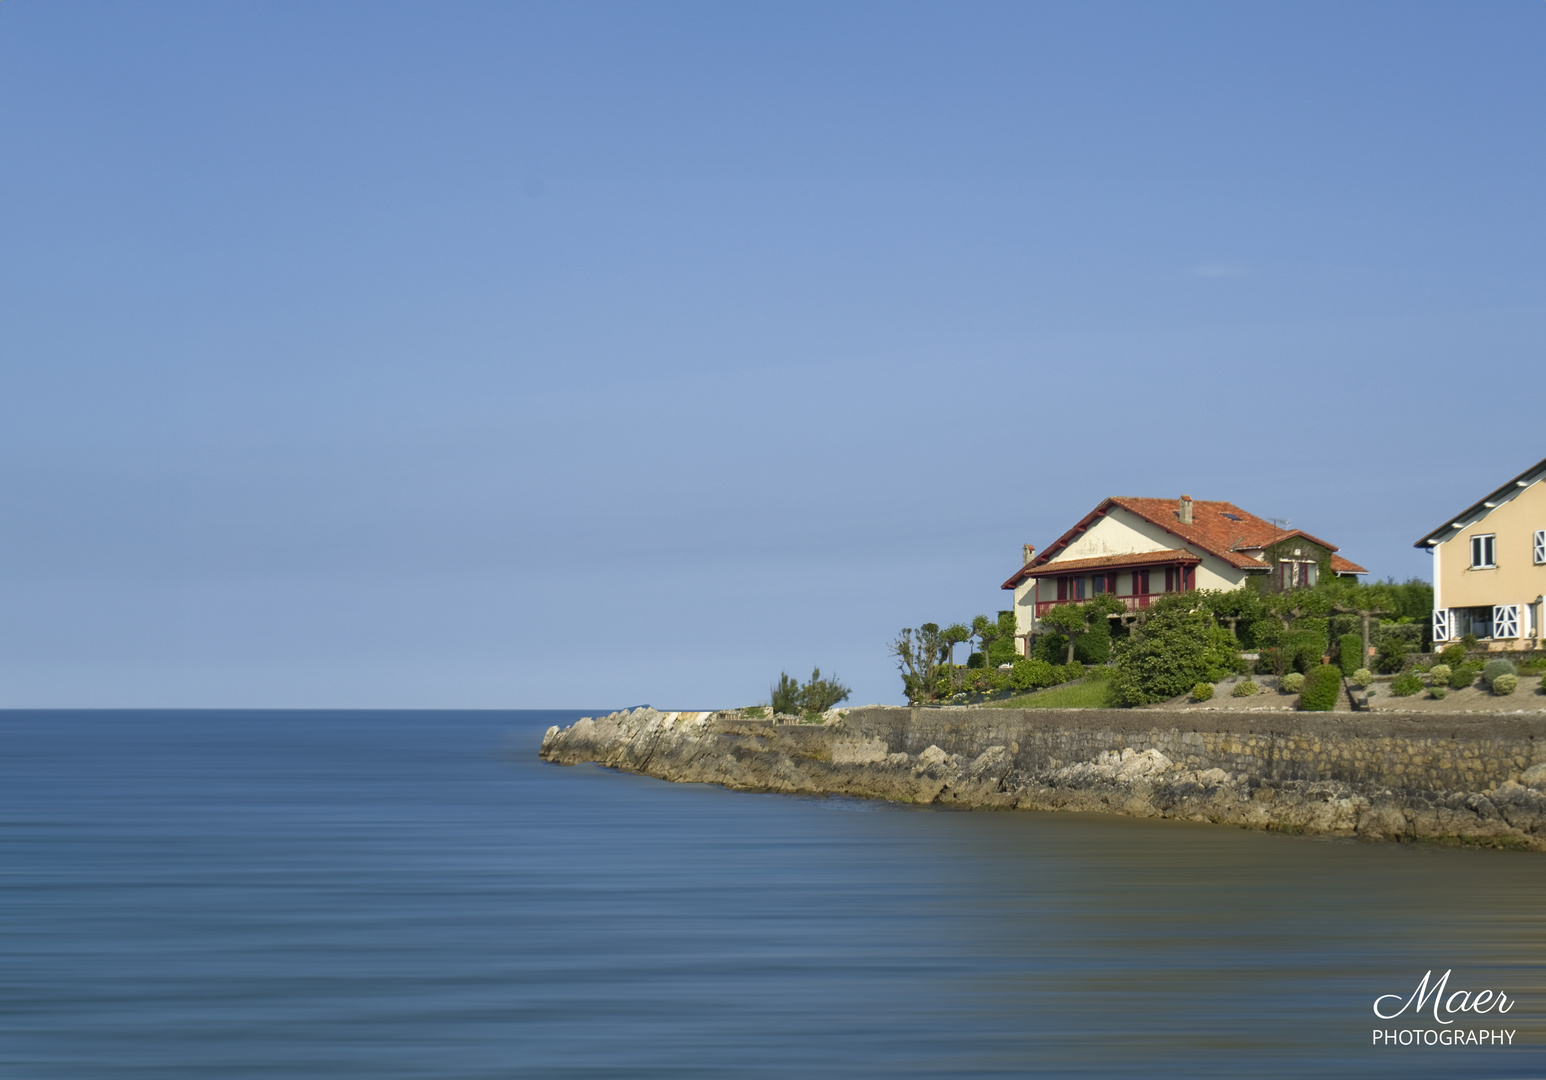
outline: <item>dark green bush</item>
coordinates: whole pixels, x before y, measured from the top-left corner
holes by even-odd
[[[774,712],[793,715],[822,713],[849,697],[851,691],[835,679],[823,679],[817,667],[810,680],[803,686],[781,671],[779,682],[770,689],[771,706]]]
[[[1194,599],[1185,593],[1155,601],[1141,627],[1116,647],[1112,682],[1115,699],[1126,705],[1137,705],[1179,697],[1199,682],[1214,682],[1232,673],[1238,654],[1237,639],[1206,610],[1193,610]]]
[[[1517,670],[1511,661],[1501,658],[1488,661],[1481,669],[1481,678],[1483,682],[1490,686],[1495,678],[1501,675],[1517,675]]]
[[[1397,697],[1409,696],[1425,689],[1421,678],[1414,673],[1408,672],[1397,676],[1391,683],[1391,693]]]
[[[1363,650],[1361,633],[1345,633],[1339,639],[1339,664],[1344,675],[1350,676],[1357,670],[1363,666]]]
[[[1088,664],[1104,664],[1109,661],[1112,647],[1109,620],[1098,616],[1091,619],[1089,631],[1078,637],[1075,643],[1075,656],[1078,661]]]
[[[1452,670],[1448,682],[1450,689],[1463,689],[1472,685],[1476,679],[1479,669],[1472,663],[1461,663]]]
[[[1306,619],[1283,635],[1281,647],[1289,656],[1292,668],[1297,671],[1306,672],[1322,663],[1329,646],[1324,619]]]
[[[1342,673],[1339,667],[1331,665],[1319,665],[1306,674],[1299,706],[1306,711],[1331,711],[1335,706],[1342,687]]]
[[[1385,638],[1378,646],[1375,661],[1375,670],[1384,675],[1399,672],[1405,667],[1408,654],[1412,650],[1409,642],[1400,637],[1391,636]]]
[[[1461,642],[1454,642],[1445,646],[1439,653],[1439,660],[1454,669],[1464,663],[1466,659],[1466,648]]]
[[[770,688],[771,708],[774,713],[793,715],[798,715],[801,711],[800,684],[786,673],[781,673],[777,684]]]
[[[1054,666],[1041,659],[1028,659],[1023,657],[1015,661],[1010,677],[1011,685],[1018,690],[1032,690],[1056,684],[1057,678]]]
[[[1035,639],[1033,650],[1033,656],[1054,665],[1061,665],[1067,658],[1068,639],[1066,635],[1055,633],[1045,633]]]
[[[1448,688],[1442,685],[1435,685],[1429,688],[1429,693],[1431,697],[1437,700],[1442,700],[1447,696]]]
[[[1083,664],[1076,661],[1058,666],[1059,682],[1068,682],[1083,678],[1086,672]]]

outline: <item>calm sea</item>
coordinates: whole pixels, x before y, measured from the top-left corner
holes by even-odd
[[[0,712],[0,1075],[10,1078],[413,1077],[1546,1076],[1546,855],[1386,846],[1092,815],[938,812],[843,800],[760,796],[538,762],[540,732],[579,713]],[[1374,1019],[1374,996],[1409,992],[1425,971],[1453,969],[1450,988],[1503,990],[1519,1001],[1512,1013],[1455,1026],[1517,1030],[1514,1049],[1371,1047],[1372,1029],[1438,1025]]]

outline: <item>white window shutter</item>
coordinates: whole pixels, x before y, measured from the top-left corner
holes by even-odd
[[[1435,609],[1433,613],[1433,641],[1449,641],[1451,636],[1451,628],[1450,611],[1446,609]]]
[[[1519,605],[1496,605],[1493,609],[1492,637],[1496,639],[1515,638],[1519,637]]]
[[[1541,564],[1546,563],[1546,530],[1538,530],[1534,532],[1533,541],[1533,557],[1535,564]]]

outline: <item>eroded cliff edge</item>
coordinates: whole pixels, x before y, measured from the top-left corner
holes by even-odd
[[[747,719],[738,713],[626,711],[547,730],[539,755],[547,761],[568,765],[589,762],[678,782],[706,782],[741,790],[850,795],[913,803],[997,809],[1094,811],[1206,821],[1255,828],[1396,840],[1457,841],[1546,851],[1546,715],[1350,716],[1345,714],[1159,713],[1140,710],[1012,710],[957,708],[864,708],[831,715],[820,726]]]

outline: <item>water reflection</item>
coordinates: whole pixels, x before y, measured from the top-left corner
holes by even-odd
[[[570,714],[10,714],[0,715],[0,866],[5,867],[2,1064],[26,1077],[215,1076],[1068,1076],[1125,1074],[1164,1076],[1523,1076],[1542,1074],[1546,856],[1375,845],[1100,816],[936,812],[861,802],[746,795],[536,761],[540,731]],[[1410,989],[1424,970],[1454,968],[1456,984],[1517,995],[1514,1050],[1371,1048],[1373,996]]]

